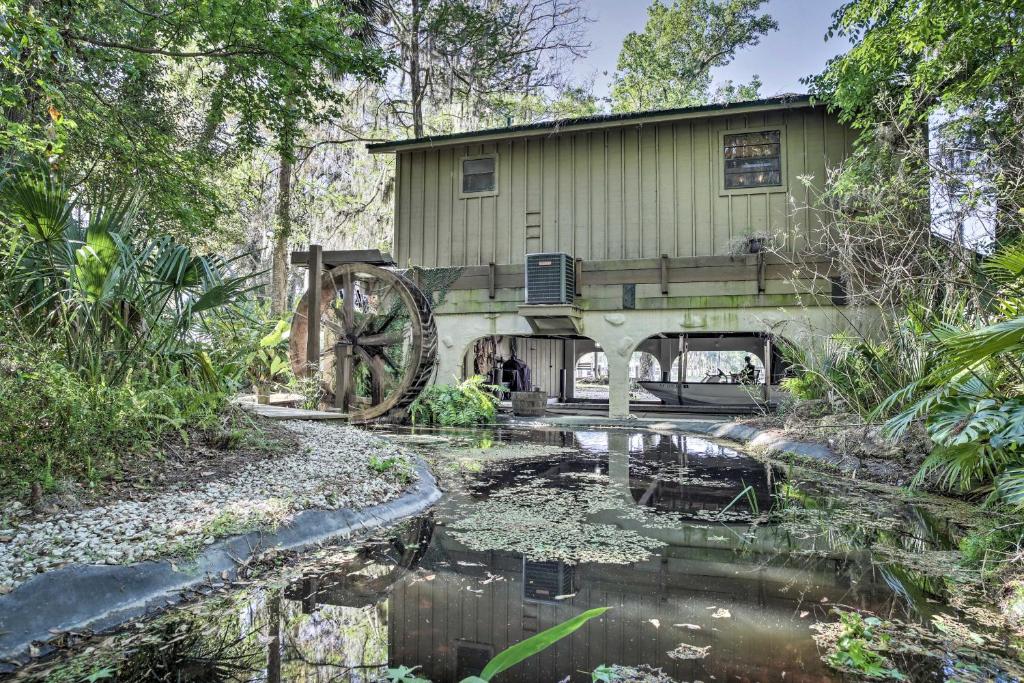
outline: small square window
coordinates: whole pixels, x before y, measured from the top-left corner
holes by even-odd
[[[781,130],[770,130],[769,131],[749,132],[723,135],[724,171],[724,190],[730,190],[778,186],[782,186],[781,145]]]
[[[487,156],[489,157],[470,158],[462,160],[462,194],[494,193],[496,189],[496,156]]]

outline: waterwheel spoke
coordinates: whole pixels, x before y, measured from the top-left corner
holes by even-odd
[[[368,346],[381,347],[401,345],[406,340],[404,335],[389,333],[383,333],[371,335],[358,339],[358,344],[362,346]]]
[[[384,363],[382,359],[379,355],[375,355],[371,356],[366,349],[356,346],[355,352],[370,371],[370,402],[375,405],[379,404],[383,400],[388,388],[391,384],[391,379],[384,370]]]
[[[339,336],[345,336],[345,327],[326,315],[322,317],[321,322],[322,327],[326,328],[330,331]]]
[[[354,311],[354,302],[355,296],[354,279],[351,270],[346,269],[342,274],[342,283],[344,294],[342,309],[342,322],[345,328],[344,332],[346,335],[353,332],[355,328]]]
[[[361,347],[357,346],[355,350],[360,359],[368,368],[372,378],[382,390],[390,382],[390,378],[383,368],[384,363],[379,356],[371,356],[366,350]]]
[[[376,325],[374,329],[370,333],[370,335],[377,335],[383,332],[397,319],[401,309],[397,306],[393,306],[390,312],[385,317],[383,321]],[[361,336],[364,329],[358,334]]]
[[[394,291],[395,283],[389,280],[383,289],[377,296],[378,306],[378,310],[384,310],[383,302],[387,301],[390,296]],[[359,324],[354,333],[355,338],[361,336],[366,330],[370,322],[377,317],[372,315],[367,315]],[[396,316],[395,312],[391,312],[386,319],[386,322],[375,326],[374,334],[382,331]]]

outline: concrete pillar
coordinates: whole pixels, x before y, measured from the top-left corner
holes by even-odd
[[[440,384],[452,384],[461,380],[464,372],[464,359],[467,346],[461,343],[453,343],[450,347],[442,342],[439,346],[437,371],[435,375],[435,383]]]
[[[567,402],[572,402],[575,397],[574,389],[576,357],[576,340],[567,339],[562,341],[562,361],[561,366],[564,371],[564,377],[565,383],[563,399]]]
[[[606,353],[609,369],[609,418],[624,418],[629,416],[629,366],[630,354],[622,355],[613,350],[608,349]]]
[[[629,462],[629,433],[621,431],[611,430],[608,434],[608,470],[609,482],[613,491],[627,506],[631,507],[635,504],[630,487]]]
[[[669,375],[672,366],[677,356],[677,339],[668,339],[658,340],[657,359],[659,363],[661,371],[661,381],[672,381]]]

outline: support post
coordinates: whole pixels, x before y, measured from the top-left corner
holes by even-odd
[[[322,245],[310,244],[308,260],[307,287],[308,297],[307,314],[307,332],[306,351],[307,367],[305,371],[306,375],[311,377],[316,375],[320,369],[320,360],[321,350],[320,346],[321,324],[320,312],[321,300]]]
[[[660,260],[660,271],[661,293],[666,296],[669,292],[668,265],[668,254],[662,253]]]
[[[765,255],[763,251],[759,251],[757,254],[757,280],[758,294],[762,294],[766,292],[765,283],[766,272]]]
[[[575,340],[569,339],[565,339],[562,343],[562,368],[564,380],[560,398],[563,403],[574,401],[575,365]]]
[[[609,377],[609,418],[626,418],[630,415],[629,394],[630,383],[629,376],[629,358],[619,354],[607,347],[604,347],[608,363]]]
[[[335,396],[335,405],[341,412],[345,413],[349,412],[350,395],[353,371],[353,350],[350,343],[338,343],[335,347],[336,375]]]
[[[495,299],[496,295],[496,265],[493,261],[488,264],[488,293],[489,299]]]
[[[764,374],[763,397],[766,406],[771,398],[770,389],[772,378],[772,359],[773,347],[771,335],[765,334]]]

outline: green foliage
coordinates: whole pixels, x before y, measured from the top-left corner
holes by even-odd
[[[999,0],[963,0],[956,2],[904,0],[852,0],[842,5],[834,14],[829,34],[850,38],[852,49],[830,61],[825,72],[810,81],[813,87],[841,112],[842,117],[857,127],[868,128],[895,110],[903,124],[923,123],[940,106],[950,113],[962,107],[991,107],[994,114],[1007,93],[1018,92],[1024,70],[1024,52],[1021,48],[1021,8],[1019,3]]]
[[[217,257],[198,256],[169,238],[143,239],[136,228],[137,204],[133,198],[93,204],[88,226],[75,220],[76,209],[60,179],[43,168],[18,170],[2,190],[2,203],[7,250],[0,258],[0,296],[18,337],[40,341],[60,349],[67,365],[97,383],[120,384],[134,371],[144,368],[154,371],[173,364],[216,391],[225,386],[200,339],[211,337],[210,321],[222,311],[247,300],[250,278],[228,275],[231,264]]]
[[[537,634],[506,649],[491,659],[479,675],[480,680],[489,681],[494,677],[546,649],[555,643],[576,631],[588,621],[605,613],[610,607],[602,607],[589,610],[585,612]]]
[[[674,0],[670,6],[656,0],[648,8],[648,18],[643,32],[632,32],[625,38],[619,57],[612,89],[613,110],[619,112],[701,105],[713,100],[750,99],[757,96],[759,82],[756,76],[751,84],[737,87],[728,82],[711,95],[711,69],[729,64],[738,49],[758,44],[762,36],[778,28],[777,22],[768,14],[757,14],[765,0]]]
[[[917,335],[917,328],[912,318],[907,317],[898,324],[889,336],[878,342],[845,334],[835,335],[828,339],[823,350],[817,354],[801,354],[787,349],[796,374],[783,380],[782,386],[798,399],[806,400],[825,399],[865,416],[872,415],[882,401],[893,392],[911,382],[919,379],[925,370],[927,360],[924,348]]]
[[[212,428],[218,425],[217,413],[225,407],[227,395],[238,387],[258,343],[238,331],[250,329],[249,278],[230,275],[231,263],[216,257],[200,256],[169,238],[143,239],[137,228],[138,203],[132,198],[94,203],[84,225],[75,218],[81,214],[58,177],[44,168],[21,169],[8,178],[1,195],[3,250],[0,254],[0,326],[6,363],[0,371],[0,399],[7,408],[0,417],[0,439],[6,454],[0,470],[0,487],[19,489],[34,481],[50,487],[63,477],[93,481],[114,474],[121,457],[145,455],[166,429],[186,435],[186,427]]]
[[[4,358],[0,367],[0,437],[4,453],[0,474],[0,491],[22,493],[31,482],[39,482],[47,490],[56,487],[61,480],[71,478],[94,483],[115,473],[121,457],[144,454],[167,429],[181,429],[187,424],[212,425],[216,413],[227,402],[224,395],[205,391],[188,382],[173,368],[162,375],[132,374],[127,380],[116,385],[89,381],[57,360],[61,355],[40,346],[24,350],[5,343],[0,349]]]
[[[0,0],[0,20],[5,44],[18,46],[1,57],[3,70],[16,78],[0,87],[9,119],[0,129],[4,160],[35,152],[57,154],[71,181],[87,198],[107,192],[122,196],[138,189],[147,231],[206,238],[216,220],[231,209],[222,202],[218,175],[270,135],[282,151],[292,155],[300,125],[336,120],[347,100],[339,84],[349,74],[380,80],[386,62],[380,51],[366,43],[366,23],[356,10],[363,4],[341,0],[272,0],[255,6],[247,0],[167,0],[155,12],[134,3],[88,3]]]
[[[961,539],[959,545],[962,561],[970,566],[987,568],[991,571],[1004,566],[1006,561],[1016,554],[1024,542],[1024,526],[1018,521],[1007,522],[999,518],[993,518],[990,524],[972,530]]]
[[[497,412],[498,400],[493,392],[498,389],[484,383],[484,378],[480,376],[473,376],[456,385],[433,385],[424,390],[417,398],[410,408],[410,418],[414,424],[430,424],[444,426],[470,426],[493,422]]]
[[[406,459],[397,457],[384,457],[372,456],[369,463],[370,469],[379,474],[383,474],[393,472],[400,481],[407,483],[412,480],[413,473],[408,461]]]
[[[850,611],[839,611],[841,630],[834,649],[828,657],[828,662],[839,669],[850,670],[872,679],[902,680],[906,677],[891,665],[882,653],[888,649],[889,635],[880,632],[881,620],[876,617],[863,617],[858,613]]]
[[[288,355],[288,339],[290,331],[290,324],[288,320],[280,320],[275,323],[273,330],[260,339],[249,366],[249,378],[255,386],[262,388],[269,388],[273,383],[284,381],[290,376],[291,370]]]
[[[605,613],[610,607],[602,607],[589,610],[565,621],[507,648],[493,657],[485,666],[479,675],[466,677],[459,683],[488,683],[496,676],[537,654],[581,628],[588,621]],[[413,667],[401,666],[387,669],[385,678],[392,683],[430,683],[426,680],[415,673],[419,666]]]
[[[894,392],[879,405],[878,413],[900,409],[886,424],[887,433],[896,436],[905,432],[914,421],[922,420],[935,446],[916,477],[919,483],[932,476],[943,487],[961,492],[993,492],[993,496],[1018,506],[1024,501],[1024,396],[1021,370],[1024,366],[1024,302],[1020,290],[1024,281],[1024,243],[1004,247],[981,267],[994,287],[988,314],[977,327],[962,319],[959,327],[943,321],[934,322],[926,339],[930,356],[929,372]]]

